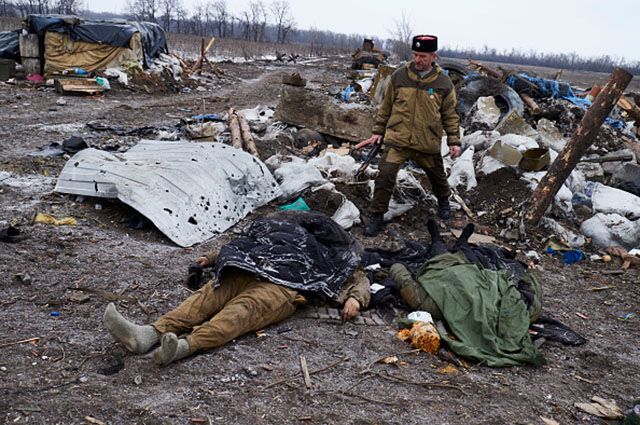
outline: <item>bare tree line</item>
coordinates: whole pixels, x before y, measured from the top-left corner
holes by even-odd
[[[225,0],[211,0],[198,3],[190,14],[180,0],[128,0],[126,18],[159,23],[167,32],[205,37],[213,36],[226,39],[237,39],[249,42],[287,44],[303,44],[309,55],[317,55],[350,51],[361,45],[363,36],[356,34],[344,34],[313,28],[306,30],[298,30],[288,0],[272,0],[268,2],[257,0],[250,2],[247,8],[238,12],[231,12]],[[576,53],[562,54],[555,53],[525,52],[513,49],[501,52],[486,46],[482,49],[441,48],[439,52],[441,56],[525,65],[541,66],[599,72],[609,72],[616,67],[622,67],[636,75],[640,75],[640,61],[631,62],[605,54],[598,57],[582,57]],[[82,0],[0,0],[0,16],[24,16],[38,13],[81,14],[85,16],[105,16],[83,9]],[[411,59],[410,40],[414,32],[407,16],[403,11],[401,18],[395,22],[395,27],[389,31],[391,37],[385,41],[378,39],[374,40],[378,47],[384,47],[392,52],[401,60]],[[106,14],[111,17],[123,17],[115,14]]]
[[[564,69],[579,70],[610,73],[615,67],[621,67],[635,75],[640,75],[640,61],[629,62],[623,58],[616,58],[606,54],[596,57],[583,57],[574,52],[569,54],[563,53],[542,53],[534,51],[524,52],[515,49],[500,52],[495,49],[485,46],[482,50],[453,48],[445,47],[439,50],[439,55],[452,58],[470,59],[503,63],[546,67]]]

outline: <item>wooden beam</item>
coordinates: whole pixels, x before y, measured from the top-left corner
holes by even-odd
[[[628,72],[620,68],[616,68],[611,75],[607,83],[584,116],[575,133],[558,156],[540,182],[530,198],[531,207],[525,216],[525,222],[530,225],[537,225],[556,194],[594,140],[601,126],[631,80],[633,76]]]
[[[527,106],[530,111],[532,115],[538,115],[542,112],[540,108],[532,97],[527,94],[523,92],[518,94],[520,95],[520,96],[526,106]]]
[[[244,150],[257,157],[259,157],[255,142],[252,135],[250,127],[245,117],[241,114],[237,114],[239,124],[243,141]]]
[[[230,108],[228,112],[228,126],[230,130],[232,139],[232,143],[233,147],[242,150],[243,146],[240,128],[237,116],[234,109]]]

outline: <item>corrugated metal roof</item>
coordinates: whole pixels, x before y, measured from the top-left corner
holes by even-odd
[[[134,208],[155,224],[157,228],[178,245],[185,247],[204,241],[229,228],[255,209],[280,195],[279,186],[265,165],[254,156],[224,144],[207,142],[175,142],[144,140],[124,154],[115,154],[95,149],[85,149],[70,159],[59,176],[55,190],[64,193],[118,199]]]

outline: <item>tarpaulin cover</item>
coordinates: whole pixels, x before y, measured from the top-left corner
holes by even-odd
[[[360,261],[361,248],[357,241],[330,218],[321,214],[299,211],[285,211],[273,217],[260,217],[243,230],[243,236],[222,247],[216,262],[215,273],[219,276],[228,267],[235,267],[252,272],[270,281],[294,289],[321,294],[336,301],[345,282],[354,272]]]
[[[134,33],[131,38],[129,48],[117,47],[104,44],[91,43],[80,41],[73,41],[67,34],[55,32],[47,32],[44,37],[45,55],[44,53],[45,62],[44,73],[48,75],[55,72],[60,72],[72,68],[80,68],[90,72],[112,68],[116,68],[131,62],[139,63],[143,58],[143,51],[139,33]]]
[[[97,21],[87,20],[71,15],[29,15],[27,19],[28,31],[37,33],[41,37],[47,32],[58,32],[68,34],[72,40],[93,43],[99,43],[128,48],[132,36],[138,31],[141,35],[145,58],[145,66],[150,66],[154,58],[161,53],[168,53],[165,33],[159,25],[149,22],[132,22],[120,20],[107,20]]]
[[[550,80],[537,77],[533,77],[525,73],[520,73],[517,75],[512,75],[507,78],[506,84],[518,91],[518,78],[521,78],[537,86],[543,96],[552,98],[569,100],[568,101],[587,110],[591,106],[592,102],[586,99],[577,97],[569,84],[554,80]],[[608,124],[616,128],[620,129],[624,127],[624,123],[622,121],[610,119],[608,116],[605,121]]]
[[[21,59],[19,49],[19,35],[20,29],[15,31],[6,31],[0,32],[0,58],[5,59],[12,59],[20,62]]]

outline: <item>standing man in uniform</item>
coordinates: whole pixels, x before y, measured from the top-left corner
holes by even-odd
[[[448,184],[441,154],[441,140],[444,132],[447,136],[450,157],[454,159],[460,155],[459,118],[455,110],[457,101],[453,83],[444,72],[435,62],[437,58],[437,37],[433,35],[416,35],[412,41],[413,60],[393,73],[386,89],[383,101],[376,116],[376,121],[370,138],[360,143],[360,147],[385,141],[386,149],[379,167],[380,172],[375,181],[375,191],[364,233],[368,236],[374,236],[384,228],[383,215],[387,210],[388,204],[395,187],[397,173],[405,162],[410,159],[424,170],[430,180],[434,194],[438,200],[438,217],[445,220],[450,217],[449,197],[451,192]]]

